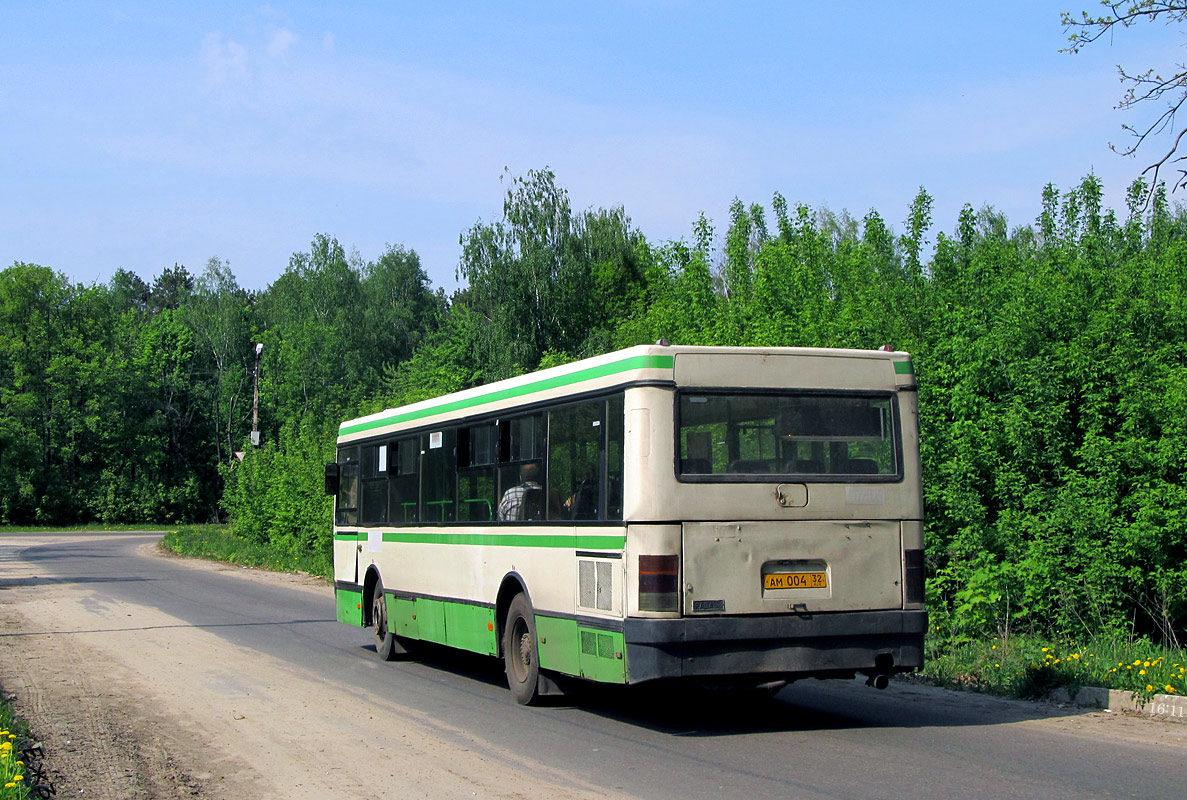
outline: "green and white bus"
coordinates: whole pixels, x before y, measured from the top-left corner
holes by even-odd
[[[334,562],[338,620],[374,629],[379,656],[388,661],[422,640],[503,658],[510,688],[521,704],[555,691],[557,674],[622,685],[671,678],[762,684],[804,678],[851,678],[860,673],[881,689],[892,674],[919,669],[926,623],[916,383],[908,353],[831,349],[667,346],[664,342],[603,355],[348,421],[339,428],[337,461],[326,466],[326,490],[335,496]]]

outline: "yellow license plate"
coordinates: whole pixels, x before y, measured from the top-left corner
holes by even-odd
[[[827,578],[825,572],[802,572],[798,573],[774,573],[763,575],[764,589],[816,589],[827,588]]]

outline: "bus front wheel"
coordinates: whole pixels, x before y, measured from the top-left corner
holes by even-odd
[[[513,598],[508,609],[504,630],[503,649],[506,673],[510,689],[517,702],[526,705],[534,703],[538,698],[539,663],[534,614],[530,603],[522,593]]]
[[[400,651],[395,635],[389,630],[387,609],[381,580],[377,580],[372,592],[372,612],[371,616],[374,627],[374,631],[376,650],[380,658],[385,661],[392,661]]]

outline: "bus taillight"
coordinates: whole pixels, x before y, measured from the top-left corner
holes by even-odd
[[[639,609],[643,611],[677,611],[679,607],[679,557],[675,555],[639,555]]]

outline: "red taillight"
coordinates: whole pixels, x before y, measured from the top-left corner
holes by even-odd
[[[639,609],[645,611],[677,611],[679,607],[679,557],[675,555],[639,555],[639,579],[638,583],[639,601]]]

